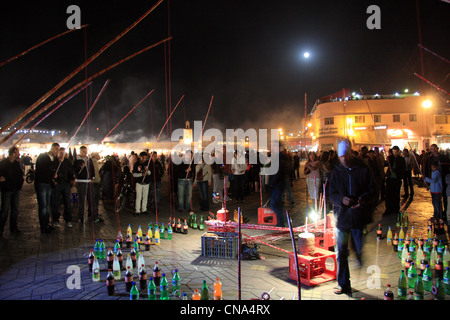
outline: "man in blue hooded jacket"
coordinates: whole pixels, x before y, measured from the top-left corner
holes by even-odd
[[[337,294],[344,294],[351,295],[350,275],[348,262],[349,250],[348,246],[350,237],[352,238],[358,259],[361,265],[362,263],[361,257],[363,242],[363,231],[365,226],[371,222],[372,215],[376,200],[374,184],[370,169],[363,161],[353,156],[351,150],[351,143],[347,139],[338,144],[338,154],[340,162],[332,172],[329,181],[329,199],[333,203],[336,226],[337,263],[338,265],[337,276],[338,286],[334,292]]]

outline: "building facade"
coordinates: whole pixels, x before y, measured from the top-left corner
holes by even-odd
[[[362,146],[366,146],[370,149],[375,146],[387,149],[396,145],[401,149],[405,148],[419,151],[428,149],[431,144],[435,143],[439,145],[441,149],[450,149],[450,113],[445,102],[432,96],[421,96],[417,94],[406,94],[362,96],[354,95],[350,98],[329,100],[318,100],[307,118],[308,125],[305,135],[311,137],[316,150],[324,151],[337,148],[337,144],[342,140],[348,138],[353,144],[355,150],[359,150]]]

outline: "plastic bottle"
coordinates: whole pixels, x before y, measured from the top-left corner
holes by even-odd
[[[165,226],[164,228],[164,223],[161,223],[160,232],[160,237],[161,239],[165,239],[166,237],[165,232],[166,234]]]
[[[147,237],[150,239],[150,243],[153,243],[153,230],[151,226],[149,226],[147,233]]]
[[[438,256],[437,253],[436,246],[433,246],[432,251],[431,249],[430,260],[429,258],[430,262],[430,266],[433,270],[435,268],[435,264]]]
[[[116,280],[120,280],[121,276],[121,270],[119,262],[119,260],[116,254],[114,255],[113,268],[113,273],[114,277]]]
[[[129,255],[131,258],[132,264],[132,268],[135,269],[136,267],[136,255],[137,255],[135,250],[136,249],[132,248],[129,254]]]
[[[114,247],[114,253],[117,253],[118,249],[122,248],[121,247],[119,240],[116,240]]]
[[[443,276],[443,283],[446,295],[450,295],[450,267],[446,267],[446,269]]]
[[[188,229],[189,229],[186,219],[184,220],[183,229],[183,234],[188,234]]]
[[[94,250],[90,250],[90,252],[88,258],[89,272],[92,273],[92,268],[94,261],[95,256],[94,254]]]
[[[423,273],[422,277],[424,290],[430,292],[432,287],[432,272],[429,266],[430,265],[427,265]]]
[[[182,296],[182,300],[188,300],[188,298],[187,293],[184,292]]]
[[[111,269],[109,269],[108,272],[106,279],[106,283],[108,296],[110,296],[114,295],[115,287],[115,278]]]
[[[414,300],[414,292],[413,290],[409,290],[407,300]]]
[[[182,232],[182,228],[181,221],[179,218],[177,221],[176,227],[176,231],[177,233],[181,233]]]
[[[196,214],[194,214],[193,221],[193,229],[197,229],[198,227],[197,218]]]
[[[438,258],[436,259],[435,266],[435,275],[437,279],[442,279],[443,277],[444,268],[443,267],[443,262],[441,256],[442,255],[438,255]]]
[[[411,242],[411,239],[409,233],[406,233],[406,235],[404,239],[404,242],[406,246],[409,246]]]
[[[411,265],[411,262],[412,264],[414,260],[412,258],[410,253],[407,253],[407,257],[404,261],[405,273],[407,274]]]
[[[117,240],[115,241],[117,241],[120,247],[122,247],[123,243],[123,236],[121,232],[121,230],[118,231]]]
[[[123,254],[121,250],[119,249],[116,256],[117,256],[119,264],[120,270],[123,270]]]
[[[408,257],[408,249],[406,245],[404,245],[402,250],[401,257],[402,266],[405,266],[405,262]]]
[[[201,291],[201,300],[209,300],[209,292],[208,287],[206,281],[207,280],[203,280],[203,283]]]
[[[430,241],[431,240],[433,236],[433,227],[430,221],[428,224],[427,231],[428,229],[427,236]]]
[[[216,278],[216,280],[213,285],[214,285],[214,290],[213,294],[214,300],[222,300],[222,288],[221,290],[222,284],[219,278]]]
[[[399,240],[402,240],[404,242],[405,237],[403,228],[400,228],[399,235]]]
[[[398,235],[399,234],[395,233],[393,238],[392,241],[393,248],[394,252],[397,252],[398,249],[399,239]]]
[[[417,276],[417,272],[416,268],[413,261],[412,263],[411,261],[411,265],[409,269],[408,270],[407,276],[408,280],[408,287],[410,288],[414,288]]]
[[[442,257],[444,253],[445,249],[445,247],[442,241],[443,240],[439,240],[439,245],[437,246],[437,250],[438,256],[440,253],[441,257]]]
[[[392,291],[390,287],[390,284],[387,284],[387,287],[384,293],[384,300],[394,300],[394,296]]]
[[[420,273],[422,277],[423,275],[423,274],[426,268],[429,264],[429,262],[425,254],[424,255],[420,263],[420,268],[421,272]]]
[[[181,287],[181,279],[177,269],[175,269],[174,272],[172,279],[172,290],[173,294],[177,297],[180,297],[181,293],[180,291]]]
[[[389,225],[388,230],[386,235],[387,243],[388,245],[392,245],[392,237],[393,239],[391,227]]]
[[[150,238],[148,232],[147,234],[144,241],[145,249],[147,251],[151,250],[150,249],[151,239],[151,236]]]
[[[167,239],[170,240],[172,239],[173,230],[170,224],[169,224],[167,228]]]
[[[192,300],[201,300],[201,295],[198,291],[198,289],[195,289],[193,294],[192,295]]]
[[[157,287],[160,286],[161,276],[161,270],[158,264],[158,262],[155,262],[155,265],[153,269],[153,279]]]
[[[133,279],[133,273],[130,267],[127,267],[127,269],[125,275],[126,291],[129,292],[130,292],[131,289],[134,282]]]
[[[204,230],[204,220],[202,214],[200,217],[199,226],[198,224],[199,230]]]
[[[421,277],[417,277],[417,278],[414,285],[414,300],[424,300],[424,286],[423,281]]]
[[[421,247],[418,247],[415,257],[415,262],[416,266],[418,269],[419,271],[419,266],[421,265],[421,261],[422,261],[424,256],[423,251]]]
[[[377,238],[379,241],[382,237],[382,231],[381,224],[378,224],[377,231],[376,229]]]
[[[426,254],[427,259],[431,258],[430,257],[431,250],[430,243],[429,239],[427,239],[424,241],[423,250],[425,256]]]
[[[129,224],[127,228],[127,236],[128,234],[131,238],[132,234],[132,230],[130,224]]]
[[[150,276],[149,283],[147,289],[148,296],[148,300],[157,300],[156,293],[156,287],[155,283],[152,276],[151,278]]]
[[[141,266],[139,269],[139,280],[140,288],[141,290],[145,290],[147,287],[147,273],[145,269],[145,265],[143,264],[141,264]]]
[[[109,249],[106,256],[107,263],[107,267],[108,269],[112,269],[114,260],[114,253],[112,249],[113,248],[109,248]]]
[[[407,296],[407,279],[404,270],[401,270],[401,271],[398,283],[398,299],[401,300],[405,300]]]
[[[407,212],[405,212],[403,216],[403,226],[407,228],[409,225],[409,220]]]
[[[145,268],[145,260],[143,254],[140,254],[138,260],[138,266],[144,266]]]
[[[433,239],[432,238],[432,243],[433,247],[437,247],[439,244],[439,240],[436,233],[435,232]]]
[[[414,241],[411,241],[409,247],[408,246],[408,251],[411,255],[413,259],[415,259],[416,253],[416,245]]]
[[[446,245],[444,250],[443,259],[443,264],[444,268],[450,267],[450,253],[447,245]]]
[[[169,300],[169,286],[165,273],[163,273],[161,278],[160,285],[160,300]]]
[[[99,259],[100,259],[99,254],[100,247],[99,249],[100,244],[98,239],[97,239],[94,245],[93,251],[95,256]]]
[[[137,287],[135,282],[132,282],[132,286],[130,290],[130,300],[139,300],[139,291]]]
[[[397,214],[396,223],[396,227],[398,228],[402,226],[402,215],[400,212]]]
[[[94,260],[92,268],[92,278],[94,282],[99,282],[100,280],[100,267],[99,262],[97,257],[94,257]]]
[[[397,254],[399,259],[402,259],[403,250],[404,248],[404,244],[402,239],[399,239],[399,242],[397,248]]]
[[[160,244],[160,233],[159,228],[156,224],[154,234],[154,244],[159,246]]]
[[[138,226],[137,237],[139,237],[139,239],[142,243],[143,238],[143,234],[141,226],[140,225]]]
[[[415,242],[416,240],[416,236],[414,226],[412,226],[411,229],[410,234],[411,242]]]
[[[445,300],[445,290],[443,282],[441,278],[437,278],[436,281],[436,290],[437,292],[435,296],[435,300]]]
[[[422,234],[420,234],[417,240],[417,246],[423,249],[424,241],[423,236],[422,238]]]

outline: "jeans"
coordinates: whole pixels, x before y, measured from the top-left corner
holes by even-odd
[[[95,220],[98,218],[98,204],[100,195],[100,191],[101,185],[98,183],[90,183],[89,186],[87,194],[88,205],[88,209],[89,215],[92,215],[92,219]]]
[[[53,222],[58,222],[60,217],[59,208],[61,197],[64,207],[64,212],[63,217],[66,222],[71,222],[72,218],[71,213],[71,197],[70,184],[66,183],[61,183],[61,182],[56,185],[56,187],[52,189],[52,218]]]
[[[20,191],[19,190],[15,191],[3,191],[1,194],[1,202],[0,229],[0,233],[4,232],[4,227],[6,223],[9,210],[10,212],[10,230],[12,231],[17,230],[17,223],[19,203],[19,197]]]
[[[160,199],[161,182],[160,181],[158,182],[157,180],[156,185],[154,181],[150,183],[150,191],[149,196],[153,201],[155,204],[155,199],[156,201],[156,205],[159,205]],[[155,198],[155,185],[156,186],[156,200]]]
[[[40,183],[35,183],[35,189],[37,197],[39,222],[41,230],[45,230],[48,228],[51,211],[51,203],[52,189],[50,184]]]
[[[208,187],[208,181],[198,181],[197,184],[199,191],[201,200],[200,202],[200,206],[202,211],[208,211],[209,209]]]
[[[350,281],[350,274],[348,262],[349,250],[349,245],[350,235],[352,238],[353,242],[358,259],[361,265],[361,260],[363,241],[363,229],[351,229],[345,230],[336,228],[336,241],[337,253],[336,257],[337,261],[337,277],[338,285],[345,290],[351,288]]]
[[[270,207],[276,214],[277,218],[277,227],[285,227],[286,225],[286,220],[284,212],[283,213],[282,197],[284,193],[284,189],[281,181],[280,185],[276,185],[271,188],[271,192]]]
[[[285,178],[283,179],[284,185],[284,191],[283,195],[282,202],[284,202],[284,195],[286,194],[287,197],[290,203],[293,204],[294,202],[290,178]]]
[[[409,195],[409,194],[413,195],[414,193],[414,191],[412,179],[412,174],[411,170],[409,170],[404,172],[403,184],[404,190],[405,195]],[[409,188],[409,192],[408,190]]]
[[[84,221],[85,215],[85,209],[87,201],[87,197],[88,189],[89,184],[84,182],[78,182],[76,188],[77,188],[78,202],[78,216],[80,220]]]
[[[390,178],[386,180],[386,197],[385,199],[386,213],[392,213],[397,214],[400,210],[400,192],[402,181],[401,179],[391,178]]]
[[[433,217],[436,219],[444,219],[443,215],[442,200],[442,193],[431,193],[432,199],[432,204],[434,209],[434,213]]]
[[[192,180],[188,179],[178,179],[178,209],[179,211],[188,210],[190,209],[190,203],[192,195]]]

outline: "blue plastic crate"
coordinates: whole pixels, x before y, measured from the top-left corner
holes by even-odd
[[[237,259],[238,255],[238,233],[228,232],[214,232],[218,237],[209,236],[205,236],[206,233],[201,237],[202,241],[202,256],[207,257],[219,258],[232,259]]]

